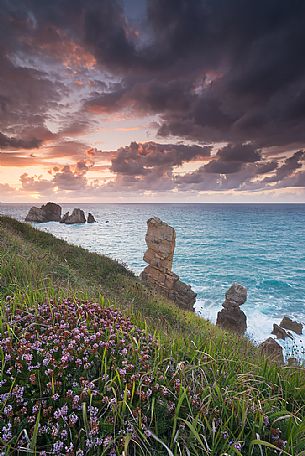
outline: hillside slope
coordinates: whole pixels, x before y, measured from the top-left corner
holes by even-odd
[[[3,405],[0,417],[0,447],[9,454],[14,454],[22,448],[30,454],[39,448],[40,454],[144,454],[202,455],[241,454],[267,455],[282,450],[287,454],[300,455],[305,451],[305,376],[302,368],[280,367],[261,358],[252,344],[245,338],[226,333],[194,314],[183,311],[145,287],[129,270],[113,260],[71,245],[53,236],[7,217],[0,217],[0,281],[2,362],[0,392]],[[23,416],[15,395],[16,385],[24,389]],[[33,350],[36,365],[28,365],[25,356],[31,355]],[[72,397],[80,397],[80,405],[74,407]],[[76,420],[73,427],[67,417],[69,412]],[[56,345],[55,352],[61,354],[49,359],[47,353],[53,352]],[[32,345],[24,347],[23,340],[34,341]],[[82,357],[88,360],[83,366]]]

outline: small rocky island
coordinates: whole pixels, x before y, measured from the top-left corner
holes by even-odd
[[[148,228],[147,233],[145,238],[148,248],[143,258],[148,265],[141,273],[141,277],[143,281],[151,285],[157,290],[174,302],[180,307],[186,310],[194,311],[194,306],[196,297],[196,293],[192,290],[190,286],[179,280],[179,276],[172,271],[173,258],[174,254],[176,234],[173,228],[156,217],[152,217],[147,222]]]
[[[49,201],[46,205],[42,205],[40,208],[33,206],[29,211],[25,219],[26,222],[43,223],[54,221],[59,222],[65,224],[77,224],[90,223],[95,223],[96,221],[93,215],[89,212],[87,219],[86,218],[84,211],[78,208],[74,208],[72,215],[67,212],[61,217],[62,211],[61,206],[57,204]]]
[[[247,329],[247,318],[244,312],[239,307],[246,302],[247,298],[247,288],[237,283],[233,283],[231,287],[227,290],[224,303],[222,304],[223,308],[222,310],[218,312],[216,324],[224,329],[230,330],[235,332],[241,335],[245,333]]]

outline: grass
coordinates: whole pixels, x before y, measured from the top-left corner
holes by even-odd
[[[125,267],[107,257],[91,253],[8,217],[0,217],[0,237],[1,365],[0,444],[3,454],[138,455],[265,455],[284,454],[305,455],[305,375],[303,368],[278,366],[263,358],[249,340],[225,332],[192,313],[184,311],[146,287]],[[79,344],[69,344],[80,327],[85,334]],[[58,350],[44,368],[43,359],[53,349]],[[17,403],[16,387],[23,388],[23,403]],[[87,366],[75,364],[75,359],[87,358]],[[75,409],[71,397],[80,396],[80,402]],[[91,341],[95,338],[103,345],[94,348]],[[116,341],[108,352],[104,347],[112,341]],[[71,414],[77,422],[72,426],[69,421]],[[37,343],[41,345],[41,352],[37,353]],[[92,303],[98,303],[92,314]],[[66,336],[61,339],[60,324],[63,332]],[[45,339],[45,334],[52,335],[50,340]],[[104,328],[105,320],[111,325]],[[88,382],[92,387],[88,395]]]

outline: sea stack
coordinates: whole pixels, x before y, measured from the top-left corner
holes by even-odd
[[[176,303],[180,307],[186,310],[194,311],[194,306],[196,297],[196,293],[192,290],[190,286],[180,281],[179,276],[172,272],[172,267],[174,254],[176,235],[174,228],[165,223],[155,216],[147,221],[148,228],[147,233],[145,238],[148,248],[143,258],[148,265],[141,274],[142,280],[151,285],[158,291]]]
[[[40,208],[33,206],[29,211],[25,219],[25,221],[38,223],[43,223],[52,221],[56,221],[57,222],[61,220],[61,210],[62,212],[61,206],[55,203],[49,202],[45,205],[42,205]]]
[[[225,296],[225,300],[223,304],[223,309],[218,312],[216,324],[224,329],[232,331],[238,334],[242,335],[246,332],[247,326],[247,318],[244,312],[239,308],[247,299],[247,288],[237,283],[233,283],[231,287],[227,291]]]
[[[95,216],[94,218],[93,214],[89,213],[88,212],[87,223],[96,223]]]
[[[299,335],[302,335],[303,325],[299,322],[293,320],[287,316],[284,316],[284,317],[280,323],[279,326],[284,329],[293,331],[294,332]]]
[[[68,214],[70,213],[66,213],[63,218],[62,223],[67,224],[82,224],[86,222],[86,218],[83,210],[82,210],[78,208],[74,208],[74,209],[71,215]]]

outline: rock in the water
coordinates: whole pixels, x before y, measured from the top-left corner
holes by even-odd
[[[47,204],[42,206],[41,208],[43,211],[48,221],[60,221],[61,219],[61,213],[62,209],[60,205],[56,204],[57,203],[48,202]]]
[[[288,317],[286,316],[284,316],[279,326],[285,329],[290,330],[294,332],[299,335],[302,335],[303,326],[301,323],[294,321]]]
[[[84,211],[78,208],[74,208],[74,209],[71,215],[68,215],[63,223],[68,224],[81,224],[86,222]]]
[[[148,230],[145,238],[148,248],[144,255],[144,260],[149,264],[143,271],[141,275],[142,280],[154,286],[160,292],[176,303],[180,307],[187,310],[194,310],[196,296],[191,287],[179,280],[179,276],[171,271],[172,267],[175,245],[176,234],[174,228],[163,222],[159,218],[155,217],[148,220]]]
[[[271,359],[270,360],[283,364],[284,362],[283,350],[281,346],[271,337],[269,337],[269,338],[259,345],[262,354],[267,357]]]
[[[224,307],[238,307],[245,303],[247,299],[247,288],[237,283],[233,283],[229,289],[227,291],[225,295],[226,301],[225,299]]]
[[[61,219],[61,213],[62,209],[61,208],[58,204],[50,202],[49,201],[46,205],[42,205],[41,208],[33,207],[30,209],[25,219],[25,221],[31,222],[42,223],[52,221],[60,221]]]
[[[45,216],[42,209],[41,208],[33,207],[29,210],[29,211],[25,219],[25,221],[29,222],[42,223],[46,222],[48,221]]]
[[[88,213],[87,222],[88,223],[95,223],[96,221],[94,216],[90,213]]]
[[[143,259],[149,264],[159,269],[170,270],[172,269],[173,258],[174,254],[176,234],[174,228],[163,222],[159,218],[155,217],[148,220],[148,228],[145,240],[148,247]]]
[[[216,325],[222,327],[223,329],[235,332],[238,334],[242,335],[246,332],[247,328],[247,318],[244,312],[238,307],[234,307],[230,309],[224,308],[218,312],[217,316]]]
[[[247,328],[247,318],[243,311],[241,311],[240,307],[246,301],[247,297],[247,288],[237,283],[233,283],[231,287],[227,291],[225,295],[225,300],[223,304],[222,303],[223,309],[217,313],[217,317],[216,324],[224,329],[228,330],[233,331],[241,335],[245,333]]]
[[[292,339],[294,338],[288,333],[287,333],[285,329],[276,324],[273,324],[273,329],[272,334],[274,334],[277,338],[278,339],[283,339],[283,340],[287,337],[288,337]]]
[[[64,222],[68,219],[69,215],[69,212],[66,212],[62,217],[60,221],[60,223],[66,223]]]

